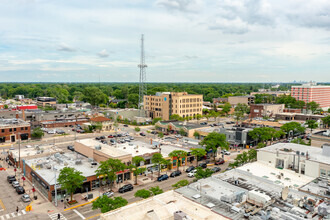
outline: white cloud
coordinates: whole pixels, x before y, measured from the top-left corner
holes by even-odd
[[[107,49],[103,49],[103,50],[97,53],[98,56],[102,58],[108,57],[109,55],[109,53],[105,50]]]
[[[74,52],[77,50],[71,46],[67,45],[69,44],[64,43],[60,43],[58,46],[57,50],[61,51],[70,52]]]

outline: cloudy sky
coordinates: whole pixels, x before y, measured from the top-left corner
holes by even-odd
[[[145,34],[145,48],[147,68],[147,81],[152,82],[285,82],[296,80],[312,80],[322,82],[330,82],[330,0],[129,0],[125,1],[113,0],[0,0],[0,81],[79,82],[103,81],[112,82],[136,82],[139,78],[140,35]]]

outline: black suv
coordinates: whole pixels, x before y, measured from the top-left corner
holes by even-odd
[[[170,177],[174,177],[179,176],[182,174],[181,171],[178,170],[173,172],[170,174]]]
[[[7,180],[10,184],[14,181],[16,181],[16,177],[13,175],[9,176],[7,176]]]
[[[19,187],[16,187],[16,192],[19,194],[24,194],[25,193],[25,189],[21,186],[17,186]]]
[[[191,166],[187,168],[186,171],[188,173],[195,169],[195,167],[193,166]]]
[[[118,192],[120,193],[124,193],[128,191],[132,191],[133,189],[133,185],[132,184],[129,184],[125,185],[123,187],[119,188]]]
[[[70,145],[66,147],[68,148],[66,149],[73,151],[74,151],[74,146]]]
[[[199,167],[206,168],[207,168],[207,163],[201,163],[200,162]]]

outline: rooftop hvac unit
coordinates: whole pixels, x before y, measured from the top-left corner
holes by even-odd
[[[187,220],[191,219],[187,214],[179,210],[179,211],[174,212],[174,220]]]
[[[99,145],[100,146],[95,146],[96,151],[97,150],[101,150],[102,147]]]
[[[75,165],[79,165],[83,163],[82,162],[81,160],[76,160],[75,163]]]

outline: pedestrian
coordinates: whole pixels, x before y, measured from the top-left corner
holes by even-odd
[[[18,214],[19,209],[17,205],[16,211]]]
[[[61,218],[61,216],[59,212],[58,215],[57,219],[60,220]]]

